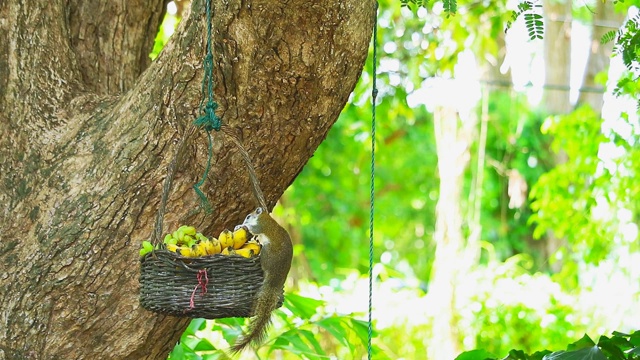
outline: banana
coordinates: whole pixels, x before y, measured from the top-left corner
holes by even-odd
[[[142,243],[142,247],[139,252],[141,257],[150,252],[154,250],[154,247],[152,243],[148,241],[143,241]]]
[[[197,232],[195,227],[183,225],[177,230],[183,232],[183,234],[191,236],[195,236]]]
[[[256,241],[254,240],[252,240],[248,242],[240,249],[250,249],[254,251],[254,255],[258,255],[259,254],[261,249],[261,245]]]
[[[170,244],[166,244],[166,248],[168,251],[177,252],[177,251],[179,247],[175,244],[168,243]]]
[[[189,247],[183,246],[179,246],[176,252],[182,256],[185,257],[194,257],[193,252],[192,254],[192,249]]]
[[[248,231],[245,227],[241,226],[237,226],[232,235],[233,239],[233,248],[235,249],[239,249],[247,242],[248,238]]]
[[[196,241],[194,237],[190,235],[186,234],[184,234],[182,238],[181,243],[186,246],[191,247],[196,244]]]
[[[235,254],[235,251],[232,246],[227,246],[229,247],[225,247],[221,252],[222,255],[231,255]]]
[[[199,242],[192,247],[192,255],[195,257],[202,257],[207,256],[206,243],[204,242]]]
[[[162,241],[166,244],[177,244],[177,238],[175,238],[171,235],[173,234],[168,234],[164,237],[164,241]]]
[[[223,230],[218,238],[222,248],[233,247],[233,233],[225,228],[224,232]]]
[[[250,258],[254,256],[254,250],[252,249],[243,248],[235,250],[235,254],[239,255],[246,258]]]
[[[201,233],[199,233],[199,232],[195,234],[195,237],[196,241],[201,241],[199,242],[205,241],[209,241],[209,239]]]
[[[219,254],[221,251],[221,245],[218,239],[212,238],[209,242],[205,242],[206,246],[205,248],[208,255],[212,255]]]

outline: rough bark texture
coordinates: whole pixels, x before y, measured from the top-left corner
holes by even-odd
[[[164,0],[112,1],[101,0],[56,2],[11,0],[0,3],[0,162],[0,359],[164,359],[187,324],[187,320],[155,315],[138,307],[138,252],[140,241],[150,236],[168,163],[175,153],[176,144],[198,115],[205,37],[204,1],[195,1],[174,36],[155,62],[149,64],[148,56],[163,13]],[[214,1],[214,30],[215,93],[222,122],[238,130],[254,163],[269,205],[273,205],[306,163],[339,114],[359,76],[366,56],[374,17],[373,1],[338,0],[322,1]],[[189,140],[186,155],[181,158],[164,224],[166,230],[187,222],[212,235],[236,224],[255,206],[244,164],[232,145],[215,132],[212,167],[204,188],[215,212],[204,214],[191,187],[201,175],[206,161],[206,137],[201,130]]]

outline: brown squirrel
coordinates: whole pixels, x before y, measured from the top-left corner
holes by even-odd
[[[266,209],[259,207],[247,216],[242,225],[246,226],[253,235],[257,237],[262,246],[260,253],[260,260],[264,275],[264,281],[256,296],[254,307],[254,315],[249,326],[249,331],[242,336],[231,348],[232,353],[240,352],[251,343],[257,344],[263,341],[271,321],[271,312],[275,310],[287,276],[291,266],[293,252],[291,239],[287,231],[272,218]]]

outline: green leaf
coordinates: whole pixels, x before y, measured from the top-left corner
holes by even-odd
[[[610,42],[615,39],[617,32],[617,30],[611,30],[602,35],[602,36],[600,40],[601,44],[605,44]]]
[[[304,355],[305,358],[314,359],[323,359],[327,356],[321,356],[314,351],[304,340],[301,336],[302,332],[297,329],[293,329],[281,334],[277,337],[275,342],[271,349],[280,349],[300,355]]]
[[[211,329],[214,331],[221,331],[223,337],[229,344],[233,344],[238,337],[242,334],[242,327],[245,321],[245,318],[226,318],[222,319],[216,319],[214,324]]]
[[[316,354],[325,355],[326,355],[325,351],[323,350],[315,336],[311,331],[302,329],[299,329],[298,331],[313,348]]]
[[[640,346],[640,330],[639,330],[637,331],[636,331],[630,335],[629,340],[634,346]]]
[[[593,347],[584,348],[574,351],[561,351],[552,353],[544,356],[542,360],[608,360],[607,358],[597,346],[591,346]]]
[[[202,318],[195,318],[197,319],[193,319],[185,330],[182,336],[187,335],[195,335],[196,331],[203,330],[206,326],[206,320]]]
[[[538,351],[534,353],[529,356],[529,360],[542,360],[544,357],[545,356],[552,353],[550,350],[545,350],[541,351]]]
[[[329,317],[316,322],[317,325],[323,328],[334,336],[335,339],[339,341],[343,345],[351,347],[352,345],[348,343],[347,336],[348,338],[348,330],[340,317]]]
[[[208,351],[217,350],[217,348],[206,338],[200,338],[200,341],[195,345],[194,350],[195,351]]]
[[[457,0],[444,0],[443,2],[444,10],[447,14],[447,16],[454,15],[456,14],[457,10]]]
[[[306,297],[290,293],[285,296],[285,304],[286,308],[290,310],[293,314],[303,319],[309,319],[317,313],[317,309],[325,305],[324,301]]]
[[[568,351],[572,351],[581,349],[594,347],[596,345],[590,337],[586,334],[585,334],[581,339],[573,343],[568,345],[567,350]]]
[[[482,349],[474,349],[476,350],[467,351],[462,353],[455,358],[455,360],[492,360],[497,359],[494,355]]]
[[[517,350],[513,349],[511,350],[510,350],[508,355],[506,359],[504,360],[528,360],[528,356],[521,350]]]
[[[352,318],[350,319],[352,327],[352,328],[360,340],[362,344],[366,346],[368,344],[369,332],[368,322]],[[374,334],[372,334],[373,338]]]

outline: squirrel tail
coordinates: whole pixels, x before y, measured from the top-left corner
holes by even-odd
[[[237,353],[243,351],[250,343],[258,344],[262,342],[266,336],[268,328],[271,322],[271,313],[276,307],[280,296],[279,292],[261,289],[257,298],[254,311],[254,316],[251,321],[249,327],[249,331],[242,336],[230,349],[231,353]]]

